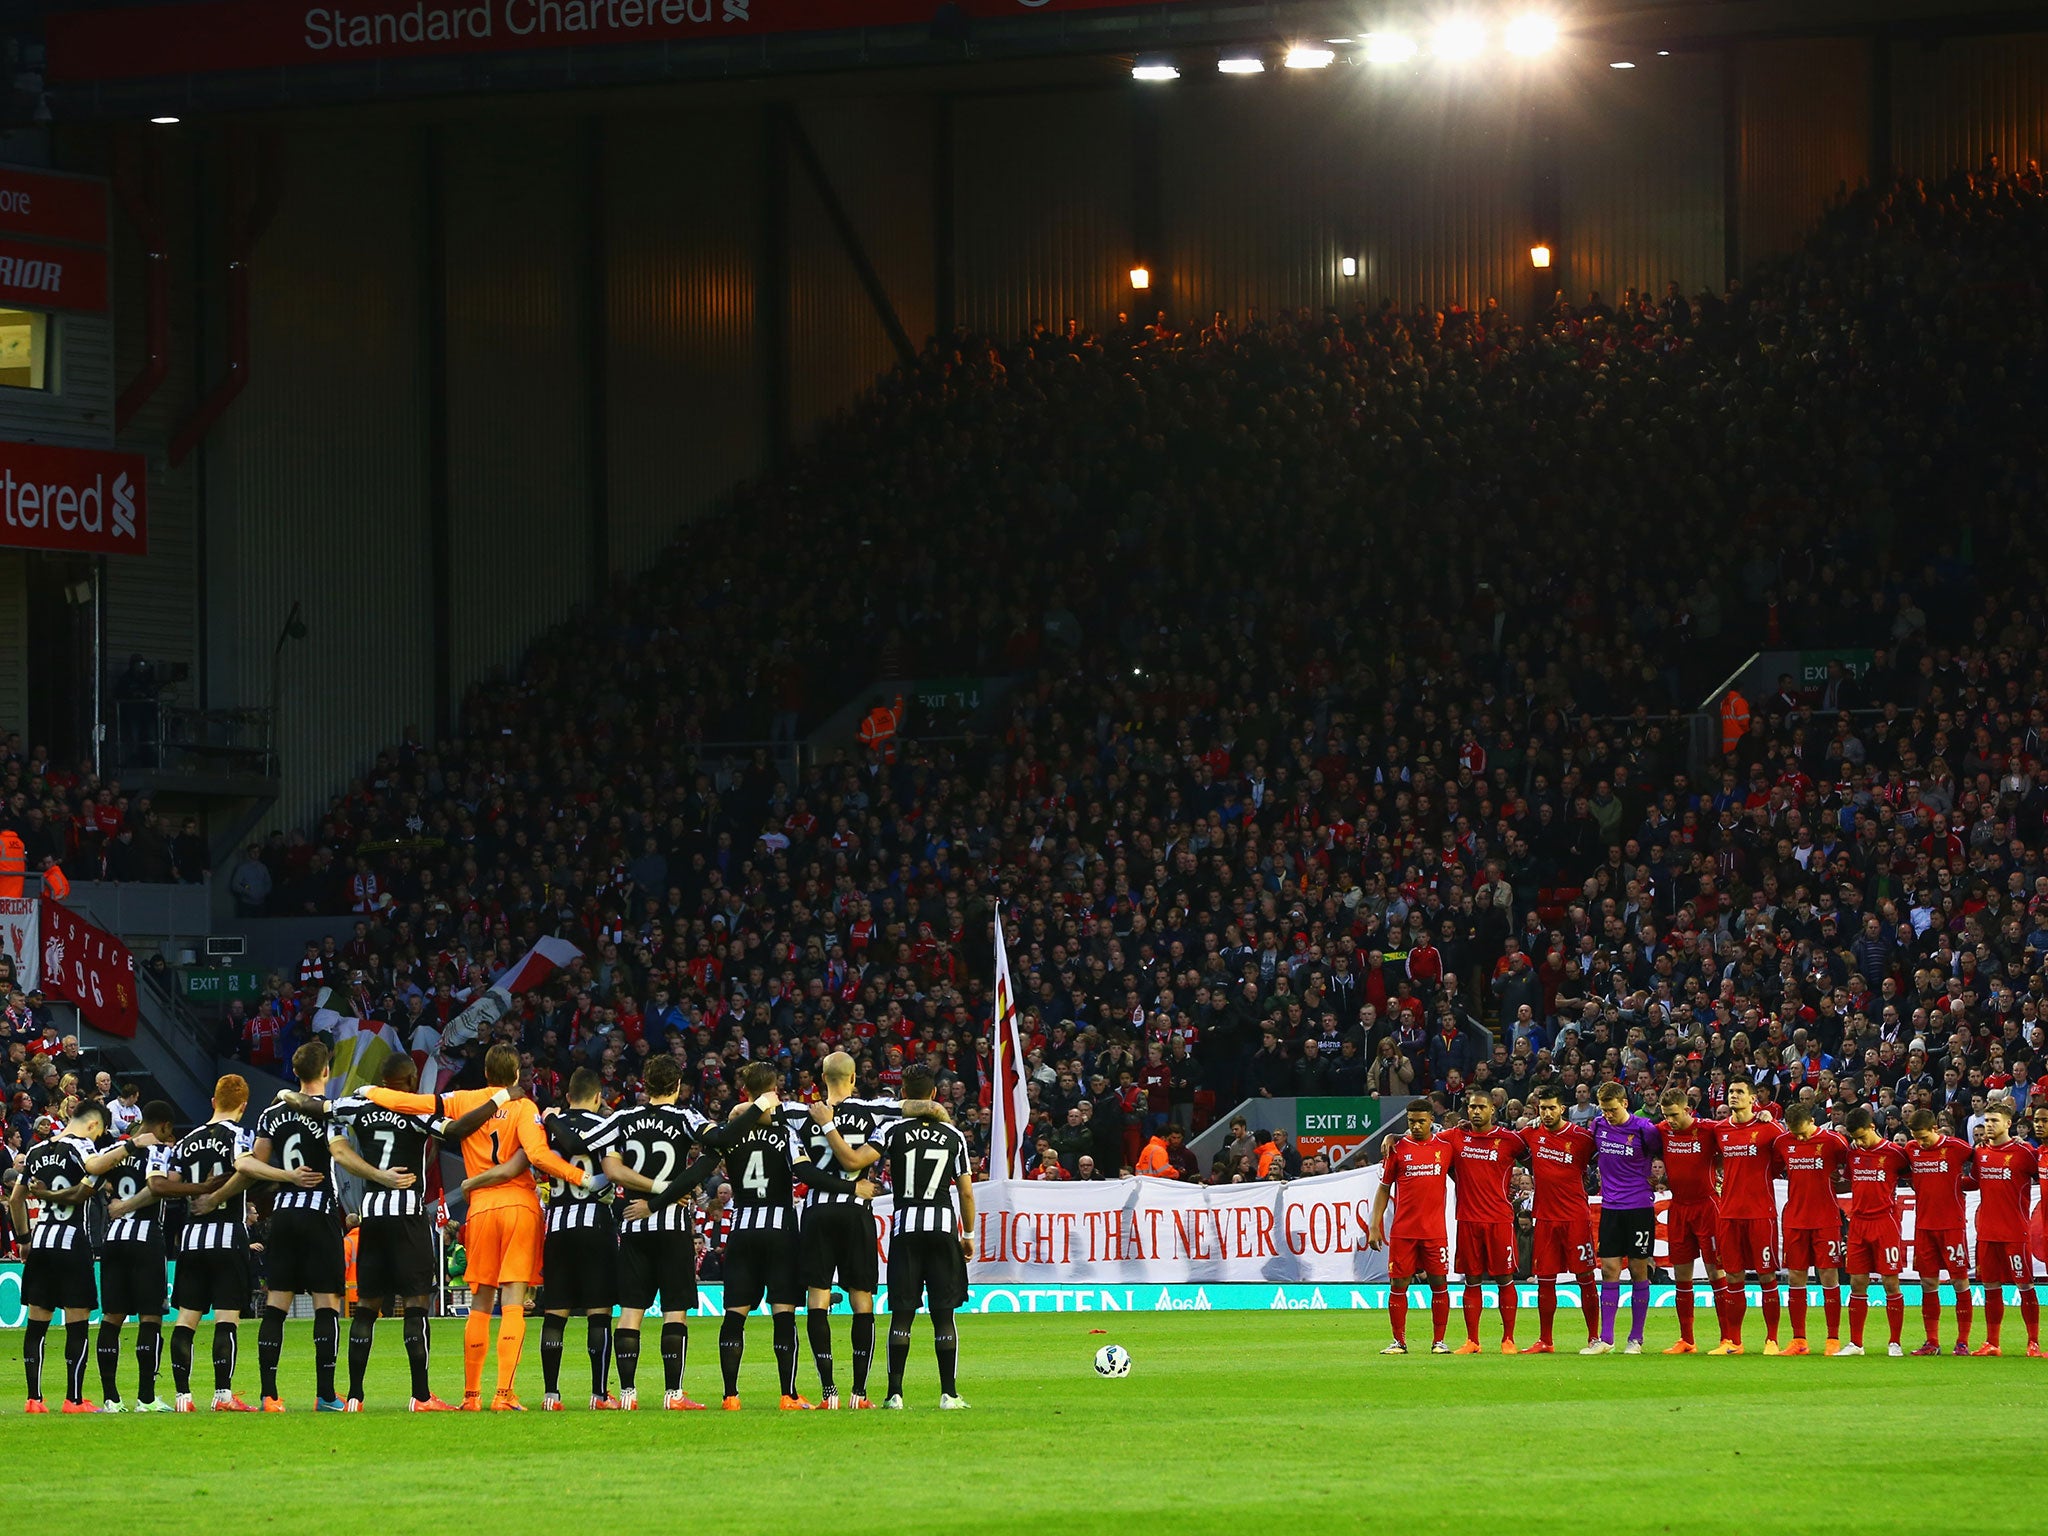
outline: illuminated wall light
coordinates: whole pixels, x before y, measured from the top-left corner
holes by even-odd
[[[1136,65],[1132,70],[1132,78],[1139,81],[1160,82],[1176,80],[1180,78],[1180,71],[1173,65],[1161,62],[1146,62]]]
[[[1340,274],[1346,278],[1352,278],[1356,276],[1358,271],[1358,262],[1356,257],[1347,255],[1340,259]]]
[[[1503,45],[1510,54],[1525,57],[1534,57],[1550,51],[1557,44],[1558,30],[1555,20],[1545,15],[1532,13],[1515,17],[1506,25],[1503,35]]]
[[[1531,246],[1529,253],[1532,267],[1539,270],[1549,269],[1552,263],[1552,251],[1548,245],[1539,243]]]
[[[1637,66],[1631,61],[1621,60],[1623,61],[1615,61],[1610,64],[1610,69],[1621,70],[1633,70]]]
[[[1330,66],[1335,61],[1335,54],[1330,48],[1305,45],[1297,45],[1289,49],[1284,61],[1286,67],[1290,69],[1318,69]]]
[[[1375,64],[1393,64],[1406,62],[1415,58],[1420,50],[1412,38],[1400,33],[1367,33],[1364,44],[1366,61]]]
[[[1263,60],[1255,56],[1227,56],[1219,59],[1217,67],[1219,72],[1230,75],[1250,75],[1264,72]]]
[[[1141,291],[1149,290],[1151,283],[1151,274],[1148,267],[1141,265],[1137,265],[1130,268],[1128,274],[1130,285],[1134,290]]]
[[[159,115],[151,117],[150,122],[155,125],[164,126],[175,125],[180,122],[180,118],[174,115]]]
[[[1439,59],[1455,62],[1476,59],[1485,50],[1486,36],[1484,27],[1477,21],[1467,18],[1448,18],[1437,27],[1432,36],[1432,52]]]

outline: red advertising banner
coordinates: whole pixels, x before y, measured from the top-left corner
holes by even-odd
[[[133,954],[121,940],[74,914],[56,900],[41,902],[41,984],[47,995],[72,1002],[93,1025],[109,1033],[132,1039],[136,1031],[138,1017],[137,984]]]
[[[103,312],[108,308],[107,256],[103,250],[36,244],[0,238],[0,302],[34,309]]]
[[[55,174],[9,166],[0,166],[0,233],[104,246],[108,240],[108,204],[106,184],[96,179]]]
[[[147,463],[142,455],[49,445],[0,442],[0,546],[108,554],[143,555],[148,551],[146,504]]]
[[[194,3],[58,12],[44,18],[49,78],[54,82],[86,82],[421,57],[715,39],[767,33],[927,25],[938,9],[938,0],[573,0],[346,0],[339,4],[295,4],[288,0],[198,0]],[[987,19],[1130,7],[1135,0],[957,0],[960,11]]]

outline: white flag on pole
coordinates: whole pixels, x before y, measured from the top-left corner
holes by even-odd
[[[1024,1059],[1017,1027],[1016,996],[1011,978],[1000,908],[995,913],[995,998],[992,1051],[991,1138],[988,1180],[1023,1179],[1025,1158],[1024,1142],[1030,1123],[1029,1104],[1024,1075]]]

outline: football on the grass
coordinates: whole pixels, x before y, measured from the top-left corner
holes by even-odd
[[[1130,1355],[1122,1346],[1112,1344],[1102,1347],[1094,1356],[1094,1368],[1098,1374],[1107,1377],[1123,1377],[1129,1374],[1131,1367]]]

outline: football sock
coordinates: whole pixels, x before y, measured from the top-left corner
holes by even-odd
[[[1905,1302],[1902,1294],[1888,1294],[1885,1303],[1886,1315],[1891,1342],[1896,1344],[1901,1341],[1905,1317]]]
[[[139,1325],[135,1349],[138,1372],[138,1399],[147,1402],[155,1400],[162,1349],[162,1326],[160,1321],[143,1320]]]
[[[432,1396],[429,1373],[431,1338],[428,1311],[424,1308],[407,1306],[404,1313],[404,1340],[412,1377],[412,1397],[423,1402]]]
[[[2033,1285],[2029,1283],[2019,1287],[2019,1305],[2030,1345],[2038,1345],[2040,1336],[2040,1308],[2038,1295]]]
[[[1995,1347],[2000,1346],[2005,1306],[2003,1286],[1994,1284],[1986,1285],[1984,1309],[1986,1342]]]
[[[77,1402],[84,1399],[90,1347],[90,1323],[85,1320],[67,1321],[65,1349],[66,1365],[66,1401]]]
[[[734,1397],[738,1395],[739,1373],[744,1354],[746,1314],[727,1311],[721,1326],[719,1349],[725,1396]]]
[[[852,1345],[854,1380],[854,1394],[865,1397],[874,1353],[875,1333],[875,1315],[871,1312],[855,1312],[852,1319]]]
[[[664,1367],[665,1391],[678,1394],[682,1391],[687,1357],[688,1339],[687,1324],[682,1322],[664,1322],[661,1333],[661,1349]]]
[[[621,1389],[637,1389],[637,1369],[641,1352],[642,1334],[640,1329],[619,1327],[613,1336],[612,1345],[616,1354]],[[596,1326],[600,1319],[592,1319],[592,1327]]]
[[[811,1308],[807,1310],[806,1325],[808,1344],[819,1377],[822,1393],[826,1396],[835,1395],[834,1365],[832,1333],[829,1312],[821,1308]]]
[[[1480,1325],[1483,1309],[1483,1285],[1479,1280],[1468,1279],[1464,1287],[1463,1304],[1464,1321],[1468,1342],[1478,1342]]]
[[[1649,1307],[1650,1287],[1647,1281],[1634,1281],[1630,1288],[1630,1305],[1631,1315],[1629,1341],[1639,1344],[1643,1341]]]
[[[119,1401],[118,1372],[120,1361],[120,1325],[103,1320],[99,1330],[96,1347],[103,1398],[112,1401]]]
[[[1958,1276],[1950,1274],[1956,1297],[1957,1342],[1967,1345],[1971,1331],[1974,1313],[1974,1307],[1968,1275]]]
[[[559,1395],[559,1380],[567,1318],[553,1314],[544,1314],[542,1325],[540,1346],[544,1392],[549,1395]]]
[[[1515,1283],[1511,1278],[1500,1282],[1497,1288],[1499,1309],[1502,1325],[1503,1342],[1513,1339],[1518,1309],[1518,1298]]]
[[[1689,1344],[1695,1342],[1695,1321],[1696,1301],[1692,1283],[1682,1280],[1677,1287],[1674,1299],[1681,1339]]]
[[[590,1366],[593,1396],[604,1397],[609,1395],[613,1341],[610,1315],[587,1316],[586,1323],[586,1351]],[[636,1329],[634,1337],[635,1360],[637,1365],[638,1334]]]
[[[915,1312],[891,1312],[888,1345],[888,1396],[900,1395],[909,1353]]]
[[[1599,1296],[1593,1276],[1589,1273],[1577,1278],[1581,1309],[1588,1338],[1596,1338],[1599,1324]]]
[[[797,1396],[797,1338],[796,1319],[793,1310],[772,1313],[773,1351],[776,1359],[781,1396],[792,1397]]]
[[[193,1327],[179,1324],[174,1326],[171,1338],[171,1361],[175,1392],[182,1395],[189,1394],[191,1385],[190,1379],[194,1353],[195,1331]]]
[[[956,1377],[958,1342],[955,1314],[951,1308],[943,1310],[933,1308],[931,1314],[941,1393],[948,1396],[958,1395]]]
[[[1397,1280],[1391,1285],[1389,1293],[1389,1311],[1392,1336],[1394,1341],[1405,1345],[1408,1304],[1408,1287],[1405,1280]],[[892,1313],[892,1359],[894,1350],[893,1337],[893,1317]]]
[[[1939,1277],[1937,1273],[1927,1277],[1923,1282],[1922,1314],[1926,1340],[1930,1342],[1938,1342],[1941,1305],[1938,1290]]]
[[[1539,1281],[1538,1286],[1539,1335],[1541,1342],[1548,1344],[1553,1341],[1553,1329],[1558,1300],[1557,1287],[1555,1279],[1547,1278]]]
[[[1761,1289],[1762,1311],[1768,1340],[1774,1341],[1778,1338],[1781,1316],[1781,1299],[1775,1276],[1759,1276]]]
[[[1432,1287],[1431,1310],[1434,1342],[1441,1342],[1445,1339],[1450,1307],[1447,1287]]]
[[[1726,1282],[1727,1318],[1724,1328],[1726,1340],[1740,1345],[1746,1319],[1747,1303],[1746,1290],[1740,1278],[1731,1276]]]
[[[364,1380],[373,1344],[378,1313],[374,1310],[358,1305],[351,1318],[348,1353],[349,1373],[349,1399],[360,1400],[364,1397]]]
[[[1823,1288],[1823,1304],[1826,1323],[1826,1338],[1831,1339],[1839,1339],[1843,1304],[1841,1286],[1837,1284]]]
[[[1800,1340],[1806,1338],[1808,1303],[1807,1286],[1803,1280],[1795,1280],[1789,1287],[1789,1296],[1791,1335]]]
[[[287,1314],[283,1309],[266,1306],[261,1313],[259,1324],[259,1362],[262,1397],[267,1398],[279,1398],[278,1379]]]
[[[28,1400],[35,1401],[42,1399],[42,1371],[45,1339],[50,1327],[50,1319],[32,1319],[27,1322],[24,1334],[23,1357]]]
[[[1851,1344],[1860,1348],[1863,1342],[1869,1309],[1869,1299],[1863,1288],[1857,1287],[1849,1299],[1848,1318]]]
[[[238,1323],[216,1320],[213,1343],[213,1360],[216,1394],[232,1393],[234,1376],[238,1359]]]
[[[1620,1286],[1618,1282],[1603,1280],[1599,1284],[1599,1299],[1600,1311],[1599,1336],[1601,1340],[1609,1343],[1613,1342],[1616,1318],[1620,1301]]]
[[[508,1394],[513,1392],[526,1330],[525,1309],[523,1305],[502,1307],[497,1350],[497,1393]]]
[[[339,1310],[334,1308],[317,1308],[314,1315],[313,1335],[316,1372],[316,1396],[323,1401],[333,1401],[336,1396],[336,1372],[340,1350]]]
[[[464,1370],[465,1394],[472,1397],[480,1394],[482,1374],[490,1343],[490,1321],[489,1308],[472,1307],[465,1324],[464,1339]]]

